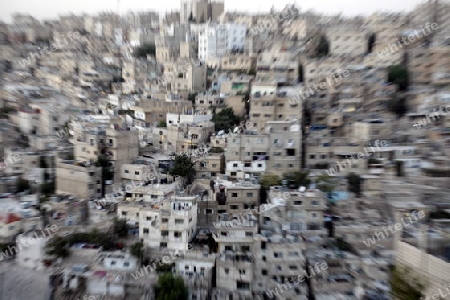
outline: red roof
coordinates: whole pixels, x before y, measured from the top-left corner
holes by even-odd
[[[0,222],[4,223],[5,224],[10,224],[21,220],[21,218],[17,215],[13,213],[9,213],[6,215],[0,216]]]

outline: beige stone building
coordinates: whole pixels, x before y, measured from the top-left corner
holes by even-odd
[[[212,178],[225,173],[225,155],[210,155],[202,157],[196,158],[197,162],[195,166],[196,170],[196,178]]]
[[[104,130],[90,131],[82,131],[81,133],[74,142],[74,155],[76,160],[94,162],[98,161],[99,157],[105,157],[109,161],[114,174],[114,179],[118,181],[121,177],[121,165],[133,162],[138,156],[139,152],[138,131],[134,130],[114,129],[108,128]]]
[[[297,122],[279,121],[267,122],[265,132],[261,134],[242,134],[228,137],[227,147],[225,154],[227,159],[226,166],[226,174],[231,177],[242,179],[246,176],[252,176],[267,172],[280,175],[284,173],[301,169],[301,142],[302,138],[300,128]]]
[[[354,24],[344,24],[342,25],[330,26],[326,32],[330,45],[330,54],[335,55],[346,55],[353,56],[364,55],[367,51],[368,38],[368,34],[366,30],[360,25]]]
[[[185,60],[181,60],[171,63],[164,63],[164,72],[166,80],[170,86],[170,90],[175,93],[191,93],[201,91],[206,89],[206,65],[199,63],[195,63]]]
[[[185,197],[177,196],[170,200],[166,200],[157,205],[142,205],[135,203],[126,203],[120,204],[118,209],[119,217],[124,218],[132,222],[138,218],[139,233],[139,237],[149,248],[161,250],[163,249],[188,251],[188,244],[193,239],[197,222],[197,197]]]
[[[73,195],[81,199],[96,199],[101,197],[102,193],[102,175],[101,167],[97,167],[89,163],[77,161],[61,161],[57,163],[56,174],[56,191],[57,193]]]
[[[298,90],[294,88],[277,88],[277,85],[272,84],[253,82],[250,98],[250,119],[248,123],[252,125],[251,130],[256,130],[260,132],[267,126],[267,121],[300,121],[302,118],[302,106],[293,104],[290,100],[293,97],[298,94]]]
[[[135,117],[139,120],[143,120],[146,124],[150,124],[152,125],[162,121],[166,121],[166,117],[167,113],[177,113],[179,114],[186,113],[192,109],[192,102],[178,96],[174,95],[168,95],[167,98],[155,97],[152,96],[142,99],[135,104],[137,105],[133,108],[135,111]]]
[[[234,182],[226,180],[214,179],[214,185],[213,198],[217,203],[217,212],[219,215],[224,213],[230,216],[235,216],[244,214],[250,210],[257,208],[259,200],[260,185],[251,181],[242,181]]]

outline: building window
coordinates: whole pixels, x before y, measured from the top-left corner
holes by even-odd
[[[245,236],[248,237],[253,237],[253,232],[245,232]]]
[[[182,219],[175,219],[175,224],[179,225],[184,224],[184,220]]]
[[[139,171],[135,171],[135,175],[139,175]]]
[[[232,193],[231,197],[238,197],[238,194],[236,193]]]
[[[302,201],[294,201],[294,205],[302,205]]]
[[[245,273],[245,269],[239,269],[239,275],[245,275],[246,271]]]
[[[237,210],[238,209],[238,205],[230,205],[230,209],[235,210]]]
[[[213,213],[213,210],[211,209],[207,209],[206,208],[205,213],[209,214]]]
[[[143,230],[143,234],[148,234],[149,233],[149,229],[148,228],[144,228]]]
[[[229,275],[229,268],[226,268],[224,269],[225,275]]]
[[[298,252],[290,252],[289,255],[291,257],[299,257],[299,256]]]
[[[168,223],[168,219],[166,218],[162,218],[162,223]]]
[[[246,196],[249,197],[253,197],[253,193],[246,193]]]

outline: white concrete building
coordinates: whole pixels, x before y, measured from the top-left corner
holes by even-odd
[[[128,272],[137,270],[139,267],[138,259],[130,254],[117,251],[115,252],[102,252],[98,254],[97,259],[98,264],[108,270],[117,271],[126,271]]]
[[[188,250],[188,244],[193,238],[195,232],[197,221],[197,205],[198,197],[176,197],[171,201],[165,201],[160,205],[154,205],[150,207],[142,207],[139,211],[139,238],[150,248],[174,250]]]
[[[198,56],[200,60],[205,61],[211,58],[220,57],[230,50],[240,50],[244,49],[246,32],[246,28],[244,25],[232,24],[222,24],[216,25],[207,26],[204,30],[200,32],[198,50]]]
[[[45,268],[44,261],[52,257],[46,254],[45,245],[52,238],[44,231],[35,231],[22,234],[17,237],[17,246],[19,250],[17,253],[17,261],[19,265],[32,269],[37,270],[41,270]]]

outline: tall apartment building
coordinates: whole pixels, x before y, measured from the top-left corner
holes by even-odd
[[[101,167],[97,167],[89,163],[78,161],[61,161],[57,163],[56,174],[56,192],[59,194],[66,194],[73,195],[81,199],[99,199],[102,195],[102,172]]]
[[[166,123],[167,125],[165,137],[163,141],[163,147],[169,151],[184,152],[195,156],[207,154],[206,144],[214,131],[214,123],[211,121],[212,115],[193,115],[168,113]]]
[[[158,96],[152,96],[150,95],[145,98],[138,101],[133,109],[135,112],[135,118],[143,122],[143,127],[147,127],[150,125],[154,125],[162,121],[166,121],[166,117],[167,113],[178,113],[182,114],[192,110],[192,102],[182,98],[176,95],[168,95],[165,99]]]
[[[326,201],[323,194],[317,190],[310,190],[300,191],[290,190],[286,187],[275,186],[270,188],[268,203],[264,209],[260,209],[261,213],[259,220],[261,233],[258,237],[255,246],[254,292],[263,296],[267,295],[267,291],[280,291],[285,299],[309,299],[309,286],[303,281],[298,284],[298,278],[302,276],[306,278],[308,270],[305,252],[308,240],[320,240],[326,237],[326,232],[323,228],[323,214],[326,208]]]
[[[330,54],[335,55],[345,55],[352,56],[363,55],[367,52],[368,40],[368,34],[365,29],[361,26],[357,24],[341,24],[343,25],[331,26],[327,31],[327,36],[329,40],[330,44]]]
[[[251,181],[232,181],[217,179],[216,180],[212,179],[214,184],[213,191],[213,198],[217,203],[217,211],[218,215],[225,214],[232,219],[237,216],[245,214],[258,207],[259,201],[260,185]]]
[[[226,174],[231,177],[242,179],[246,176],[258,175],[264,172],[268,172],[280,175],[284,173],[300,170],[301,166],[301,154],[302,134],[299,123],[295,121],[291,122],[287,121],[273,121],[267,122],[266,131],[260,134],[245,134],[232,136],[228,138],[226,153],[227,160],[226,165]]]
[[[229,51],[236,50],[243,50],[245,45],[246,29],[245,25],[231,24],[226,24],[212,25],[208,24],[205,29],[201,31],[199,35],[198,56],[201,61],[205,61],[211,58],[216,58],[225,55]]]
[[[163,64],[165,68],[164,73],[166,75],[167,81],[170,85],[168,87],[172,92],[187,96],[189,93],[198,92],[206,89],[207,79],[207,69],[205,64],[201,63],[192,63],[186,60],[180,60],[176,62]]]
[[[367,28],[369,32],[369,36],[374,33],[375,37],[375,44],[372,50],[374,52],[378,52],[386,48],[391,44],[396,43],[399,33],[403,31],[407,28],[407,22],[408,20],[406,15],[401,13],[374,13],[367,17],[366,22]]]
[[[197,222],[197,203],[198,199],[195,195],[194,197],[176,197],[170,201],[164,201],[162,204],[151,207],[141,207],[138,212],[139,216],[139,237],[148,247],[157,249],[180,250],[187,251],[189,242],[193,239]]]
[[[133,162],[138,157],[139,151],[139,135],[137,130],[124,130],[119,128],[115,129],[108,128],[104,130],[90,130],[82,131],[80,136],[78,136],[74,142],[74,155],[76,160],[92,162],[97,162],[100,157],[106,157],[114,173],[114,178],[117,182],[121,177],[121,165]]]
[[[267,126],[269,122],[292,122],[296,121],[301,122],[302,118],[302,106],[289,100],[300,94],[299,90],[296,88],[284,87],[278,88],[276,84],[272,83],[257,82],[253,82],[250,97],[250,118],[248,122],[252,130],[262,132]]]
[[[425,87],[430,84],[434,85],[437,89],[441,89],[449,83],[450,75],[450,64],[449,55],[450,51],[447,46],[432,46],[428,48],[422,47],[416,47],[411,49],[407,49],[409,59],[408,60],[408,68],[410,73],[411,83],[418,86]]]
[[[208,21],[217,21],[224,11],[224,2],[220,1],[202,0],[181,0],[180,20],[182,24],[187,23],[194,20],[198,23],[204,23]]]
[[[409,28],[421,31],[421,27],[424,28],[427,26],[427,22],[431,23],[435,23],[438,25],[438,29],[432,30],[430,34],[426,35],[425,39],[431,42],[435,46],[447,44],[449,39],[448,33],[448,29],[450,25],[450,4],[448,1],[434,0],[425,1],[414,8],[409,14]]]
[[[216,299],[229,299],[252,298],[253,294],[253,289],[252,284],[254,280],[254,265],[255,239],[257,235],[257,224],[254,220],[233,221],[231,218],[213,223],[216,231],[213,236],[218,246],[219,257],[216,261],[216,287],[213,291],[213,297]]]

